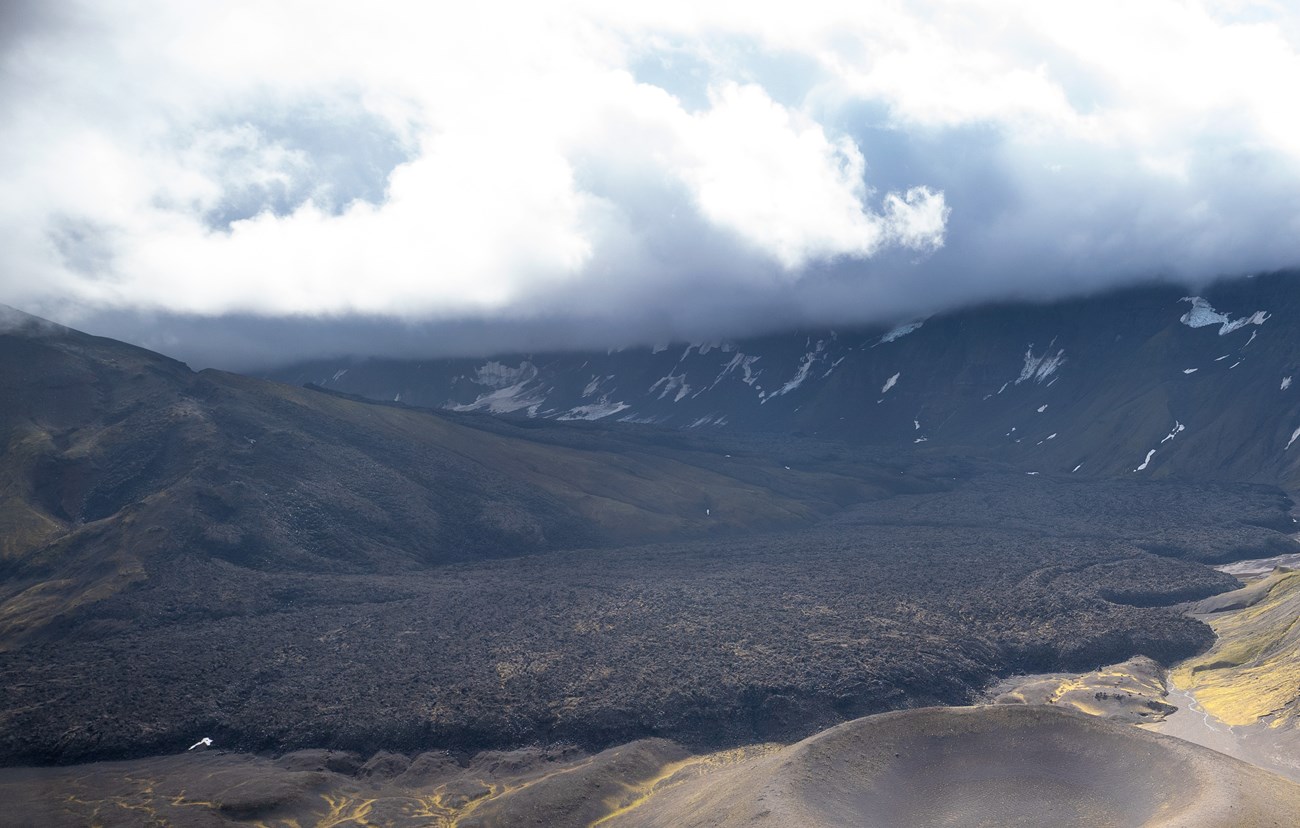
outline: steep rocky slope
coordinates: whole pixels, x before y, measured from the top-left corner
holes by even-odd
[[[1027,470],[1097,475],[1247,480],[1300,486],[1300,365],[1300,275],[1284,273],[1219,283],[1194,296],[1173,286],[1135,289],[1047,305],[1008,305],[947,314],[888,328],[807,331],[733,342],[676,344],[599,353],[494,355],[483,359],[366,360],[348,357],[280,368],[270,375],[385,400],[530,418],[646,422],[697,429],[797,432],[876,445],[948,452],[961,447],[993,452]]]

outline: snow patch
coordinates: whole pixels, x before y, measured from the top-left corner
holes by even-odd
[[[472,403],[449,406],[453,411],[470,411],[483,410],[497,414],[509,413],[541,405],[547,400],[541,387],[527,387],[539,376],[536,368],[530,361],[524,361],[515,369],[495,361],[491,361],[476,369],[473,382],[495,389],[489,393],[481,395]]]
[[[914,430],[920,430],[921,426],[919,422],[919,420],[913,420],[914,426]]]
[[[661,400],[674,391],[677,392],[673,399],[674,403],[678,402],[690,392],[690,386],[685,381],[685,372],[679,375],[670,374],[657,380],[649,389],[647,393],[652,393],[662,386],[662,390],[657,398]]]
[[[623,402],[610,402],[607,396],[602,396],[597,403],[578,406],[555,418],[562,421],[577,420],[595,420],[614,415],[631,407]]]
[[[1047,406],[1049,405],[1045,404],[1037,408],[1037,412],[1039,413],[1043,413],[1049,407]]]
[[[1290,386],[1292,382],[1292,376],[1286,376],[1281,381],[1280,390],[1287,390]]]
[[[536,367],[529,361],[522,361],[518,367],[511,367],[496,361],[490,361],[475,369],[474,383],[496,389],[502,389],[535,379],[539,375]]]
[[[1198,371],[1198,368],[1190,368],[1188,369],[1184,369],[1183,372],[1186,375],[1194,373]]]
[[[1029,345],[1024,357],[1024,365],[1019,376],[1013,383],[1018,385],[1027,380],[1033,380],[1036,384],[1040,384],[1049,378],[1066,361],[1064,349],[1059,349],[1055,355],[1051,355],[1051,345],[1056,341],[1054,340],[1040,357],[1033,353],[1033,343]]]
[[[888,378],[882,387],[881,392],[883,394],[889,391],[893,387],[895,386],[901,375],[901,371]]]
[[[916,444],[929,441],[927,437],[922,436],[922,437],[915,438],[913,442]]]
[[[836,367],[837,367],[846,359],[846,355],[841,357],[833,361],[829,367],[822,376],[823,379],[829,377]]]
[[[1145,458],[1141,464],[1133,471],[1135,472],[1145,470],[1148,466],[1156,451],[1155,449],[1150,449]]]
[[[1300,427],[1298,427],[1292,434],[1284,450],[1289,449],[1292,444],[1300,437]]]
[[[346,374],[347,374],[349,369],[345,368],[334,373],[331,379],[336,382],[340,379]]]
[[[726,378],[737,370],[742,372],[742,381],[746,384],[752,386],[758,375],[752,371],[751,366],[760,357],[754,356],[748,356],[738,351],[722,369],[710,386],[706,390],[711,390]]]
[[[1055,439],[1058,435],[1058,434],[1054,432],[1045,438],[1045,439],[1050,441],[1051,440]]]
[[[812,366],[817,360],[825,347],[825,341],[818,341],[814,350],[810,351],[804,355],[794,377],[777,390],[767,394],[763,402],[788,393],[798,388],[808,376]]]
[[[1175,438],[1180,433],[1185,430],[1185,426],[1176,420],[1175,425],[1169,434],[1164,437],[1160,442],[1162,444]]]
[[[921,328],[925,320],[906,322],[897,326],[882,336],[877,344],[882,344],[894,341]]]
[[[660,353],[669,349],[669,345],[665,344],[658,344],[653,346],[652,351],[652,355]]]
[[[1257,311],[1251,315],[1234,320],[1227,315],[1217,311],[1202,297],[1183,297],[1180,301],[1191,302],[1192,308],[1180,317],[1180,322],[1188,327],[1197,328],[1215,325],[1220,325],[1219,335],[1222,336],[1249,325],[1263,325],[1271,316],[1265,311]]]
[[[1072,473],[1076,472],[1081,468],[1083,464],[1081,463],[1077,465],[1072,469]]]

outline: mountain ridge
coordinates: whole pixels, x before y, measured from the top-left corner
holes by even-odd
[[[1175,287],[1129,288],[1098,296],[1046,304],[1005,304],[944,314],[895,327],[791,333],[746,340],[566,354],[512,354],[483,359],[405,360],[343,358],[286,366],[266,376],[371,398],[451,410],[480,410],[517,418],[643,422],[684,429],[791,433],[882,447],[954,450],[973,447],[1027,470],[1106,475],[1133,474],[1278,483],[1293,491],[1300,487],[1300,453],[1289,451],[1300,428],[1300,388],[1287,381],[1300,376],[1300,275],[1284,272],[1216,283],[1195,296]]]

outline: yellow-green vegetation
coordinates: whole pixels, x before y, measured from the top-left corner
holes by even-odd
[[[1265,580],[1217,600],[1218,604],[1238,607],[1204,617],[1219,637],[1215,645],[1207,652],[1180,665],[1172,674],[1174,683],[1192,692],[1204,709],[1229,725],[1249,725],[1264,721],[1273,727],[1293,726],[1297,719],[1297,701],[1300,696],[1300,571],[1279,569]]]
[[[993,691],[995,704],[1050,704],[1074,709],[1086,714],[1136,723],[1158,722],[1177,708],[1162,701],[1166,695],[1163,668],[1147,657],[1136,657],[1120,664],[1108,666],[1088,673],[1074,675],[1064,674],[1022,677],[1004,682]]]
[[[743,764],[751,760],[777,753],[786,746],[776,743],[760,743],[752,745],[693,756],[664,765],[654,777],[639,783],[623,785],[624,790],[618,796],[607,798],[604,803],[611,809],[609,813],[592,823],[591,828],[609,824],[629,814],[650,801],[656,795],[668,789],[717,770]]]

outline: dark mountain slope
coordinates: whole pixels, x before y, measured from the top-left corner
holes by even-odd
[[[1300,345],[1300,274],[1283,273],[1220,283],[1196,297],[1173,287],[1140,288],[1046,305],[1007,305],[953,313],[894,328],[802,332],[727,343],[699,343],[601,353],[500,355],[486,360],[327,360],[276,370],[271,376],[294,383],[308,382],[368,397],[531,418],[650,422],[684,428],[801,433],[886,447],[989,452],[1024,469],[1093,475],[1177,476],[1186,479],[1251,480],[1300,487],[1300,446],[1290,447],[1300,425]]]
[[[427,412],[354,402],[330,395],[213,371],[193,373],[181,363],[123,344],[13,315],[9,333],[0,334],[0,527],[3,531],[0,642],[20,641],[52,618],[149,576],[150,567],[186,554],[260,569],[320,572],[381,572],[566,547],[776,527],[804,522],[846,503],[882,495],[906,476],[870,470],[854,474],[780,468],[771,459],[693,453],[624,438],[618,445],[579,433],[569,446],[528,441],[528,432],[494,433]]]

